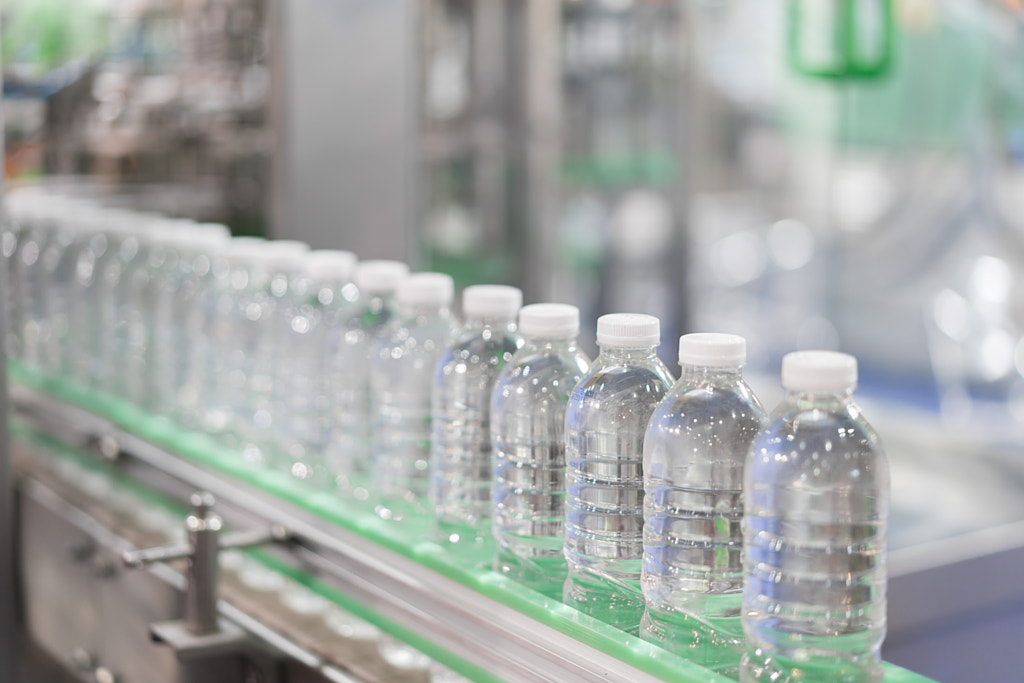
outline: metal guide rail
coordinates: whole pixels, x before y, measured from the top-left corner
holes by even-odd
[[[486,593],[445,571],[445,565],[428,561],[441,550],[424,538],[412,557],[367,534],[325,518],[303,504],[205,463],[157,445],[123,426],[133,421],[108,419],[25,382],[14,382],[11,389],[12,403],[18,415],[42,432],[66,444],[90,449],[126,476],[184,504],[197,489],[210,492],[217,500],[216,510],[229,528],[245,531],[277,526],[287,529],[290,541],[261,552],[314,578],[330,590],[359,603],[387,621],[422,637],[492,678],[509,681],[641,681],[666,680],[717,683],[731,680],[581,615],[563,605],[535,598],[505,600],[501,589]],[[887,664],[886,680],[898,683],[928,680],[913,673]],[[486,571],[482,584],[501,583],[505,578]],[[221,600],[221,617],[227,606]]]
[[[73,446],[91,442],[122,471],[141,482],[183,503],[199,488],[211,492],[217,500],[217,510],[230,528],[245,529],[281,524],[293,535],[289,546],[271,552],[312,574],[378,613],[410,629],[425,634],[438,645],[508,681],[637,681],[657,680],[618,659],[486,597],[354,533],[335,526],[266,493],[156,447],[99,416],[22,386],[12,387],[12,399],[17,412],[38,428]]]

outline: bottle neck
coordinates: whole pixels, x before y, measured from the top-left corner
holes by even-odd
[[[840,409],[852,402],[853,388],[831,392],[812,392],[796,390],[787,390],[786,402],[803,409],[810,408],[816,408],[828,410],[833,409]]]
[[[468,316],[465,323],[467,330],[476,331],[481,331],[485,329],[498,330],[506,332],[514,333],[516,329],[516,321],[514,317],[492,316]]]
[[[630,363],[656,359],[658,345],[655,344],[646,346],[626,348],[615,346],[603,345],[599,345],[600,356],[611,361]]]
[[[692,382],[709,383],[732,383],[743,380],[741,365],[711,367],[704,365],[681,364],[681,378]]]
[[[326,306],[337,304],[347,298],[354,298],[354,294],[349,293],[347,295],[346,289],[351,283],[351,279],[325,279],[317,280],[313,283],[312,292],[319,304]]]
[[[403,317],[408,318],[431,317],[443,317],[449,315],[450,311],[449,305],[445,304],[432,304],[400,302],[397,305],[398,313]]]
[[[378,313],[395,308],[395,298],[393,292],[363,291],[359,294],[365,303],[366,310],[374,313]]]
[[[568,337],[548,338],[525,338],[523,348],[531,352],[536,353],[550,354],[562,352],[568,352],[573,353],[577,351],[577,340],[575,336],[566,336]]]

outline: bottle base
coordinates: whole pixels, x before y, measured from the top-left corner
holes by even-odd
[[[811,656],[807,658],[792,658],[779,656],[757,649],[745,653],[740,664],[740,683],[817,683],[825,680],[831,683],[882,683],[884,679],[884,672],[878,655],[866,655],[851,659],[837,657]]]
[[[639,633],[640,638],[716,672],[734,678],[738,677],[744,646],[742,627],[739,617],[711,619],[700,618],[677,611],[668,615],[653,614],[647,609],[641,621]]]
[[[493,567],[494,571],[516,582],[549,598],[559,601],[563,600],[563,590],[568,570],[564,556],[560,552],[556,555],[537,557],[521,556],[506,548],[498,548]]]
[[[638,578],[635,587],[629,585],[622,581],[608,577],[600,577],[583,572],[576,574],[570,573],[564,584],[563,593],[563,603],[581,612],[632,635],[638,635],[639,627],[645,605]]]

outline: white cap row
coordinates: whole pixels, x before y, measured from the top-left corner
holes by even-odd
[[[794,391],[811,393],[838,392],[855,389],[858,379],[857,359],[851,355],[833,351],[809,350],[789,353],[783,357],[781,377],[784,388]],[[682,336],[679,341],[679,364],[706,367],[734,367],[743,365],[746,361],[746,341],[742,336],[714,333],[695,333]]]
[[[359,289],[371,293],[395,292],[398,302],[415,305],[449,305],[454,298],[454,283],[451,277],[440,273],[409,273],[408,267],[399,261],[371,260],[358,263],[353,252],[338,250],[311,250],[308,244],[299,241],[230,236],[230,232],[224,225],[166,218],[154,214],[104,207],[94,202],[41,191],[20,191],[9,195],[5,206],[14,220],[56,220],[71,227],[131,236],[191,253],[222,251],[226,257],[244,267],[258,265],[271,269],[304,270],[312,279],[354,280]],[[463,310],[468,317],[513,317],[519,312],[519,332],[526,338],[561,338],[579,335],[580,311],[573,305],[550,303],[522,306],[522,292],[517,288],[498,285],[469,286],[463,293]],[[857,359],[848,354],[828,351],[797,351],[783,357],[782,382],[785,389],[810,392],[844,391],[855,387],[858,379]],[[706,367],[736,367],[746,362],[746,339],[736,335],[712,333],[684,334],[679,341],[679,364]],[[619,313],[601,316],[596,323],[598,345],[623,348],[657,345],[660,341],[660,319],[650,315]]]

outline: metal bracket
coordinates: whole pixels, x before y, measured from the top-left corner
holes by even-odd
[[[150,625],[150,637],[154,642],[166,644],[173,648],[180,660],[185,661],[203,659],[235,654],[246,648],[250,636],[244,630],[229,622],[222,620],[218,622],[216,631],[203,635],[196,635],[190,631],[185,621],[175,619],[174,621],[156,622]]]
[[[154,641],[167,643],[174,649],[180,659],[195,659],[225,655],[240,651],[248,637],[246,632],[234,625],[219,619],[217,604],[218,558],[220,549],[249,547],[271,543],[289,541],[291,533],[277,524],[266,529],[235,532],[221,537],[222,519],[211,511],[215,502],[211,493],[199,492],[191,496],[193,512],[186,520],[189,543],[129,551],[122,554],[121,561],[126,568],[137,569],[154,563],[189,559],[185,597],[185,616],[183,620],[150,624],[150,634]]]

